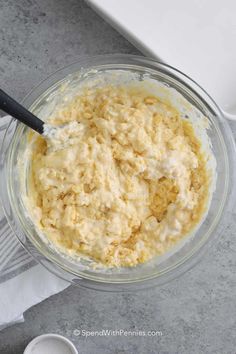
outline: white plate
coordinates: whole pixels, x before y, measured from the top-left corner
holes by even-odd
[[[230,0],[181,0],[119,0],[86,0],[89,4],[111,24],[144,53],[155,57],[173,66],[187,74],[198,82],[215,100],[221,107],[228,118],[236,119],[236,0]]]

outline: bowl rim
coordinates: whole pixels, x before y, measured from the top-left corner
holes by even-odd
[[[53,333],[45,333],[47,334],[42,334],[36,337],[35,337],[29,342],[24,351],[23,354],[32,354],[33,352],[34,347],[37,345],[41,345],[44,341],[50,339],[54,339],[59,345],[61,344],[65,344],[67,347],[69,351],[70,349],[71,354],[78,354],[78,352],[73,342],[66,337],[59,334]]]

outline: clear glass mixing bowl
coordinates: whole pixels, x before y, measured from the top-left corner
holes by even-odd
[[[1,150],[0,170],[1,176],[1,198],[5,214],[12,229],[24,247],[35,259],[52,272],[63,278],[76,284],[91,288],[112,291],[134,290],[162,284],[180,275],[198,262],[207,245],[217,240],[229,219],[235,192],[234,188],[235,170],[235,145],[231,131],[219,108],[209,95],[191,79],[172,67],[159,63],[154,60],[144,57],[125,55],[108,55],[84,59],[58,71],[42,82],[24,99],[23,105],[40,117],[51,96],[56,96],[60,97],[62,84],[73,85],[79,80],[83,80],[90,75],[96,75],[105,70],[122,70],[136,73],[141,81],[147,75],[152,79],[176,90],[182,95],[203,114],[207,117],[210,127],[208,134],[211,140],[212,150],[217,162],[216,171],[217,175],[216,186],[207,216],[202,224],[192,235],[188,236],[187,242],[166,257],[160,257],[150,262],[131,268],[114,269],[109,271],[86,269],[72,259],[66,257],[41,239],[33,223],[27,215],[22,197],[19,175],[16,166],[27,144],[26,136],[28,128],[12,119],[6,131]]]

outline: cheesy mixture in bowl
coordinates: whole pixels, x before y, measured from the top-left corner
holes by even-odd
[[[56,245],[76,254],[86,256],[104,265],[114,267],[133,266],[147,261],[166,252],[195,227],[201,220],[205,212],[209,195],[209,177],[206,165],[206,158],[199,140],[190,121],[181,117],[177,110],[148,91],[140,85],[114,85],[108,84],[101,87],[86,87],[50,118],[50,125],[67,125],[50,142],[35,133],[32,142],[29,177],[30,203],[34,221],[46,237]]]

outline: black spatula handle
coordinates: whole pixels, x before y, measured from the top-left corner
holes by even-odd
[[[43,133],[43,128],[44,122],[38,118],[17,102],[2,90],[0,88],[0,109],[23,123],[37,132],[41,134]]]

